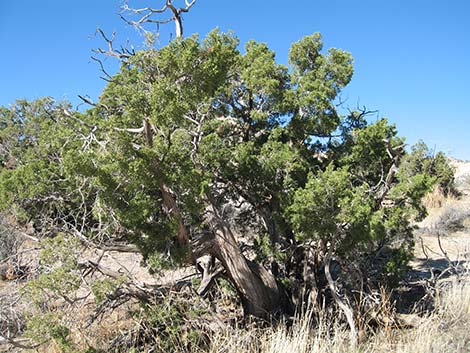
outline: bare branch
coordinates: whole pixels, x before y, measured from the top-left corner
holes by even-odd
[[[91,59],[95,61],[100,65],[100,69],[104,74],[107,77],[100,77],[104,80],[109,82],[112,77],[105,69],[103,64],[102,60],[99,59],[92,56],[91,55]]]
[[[102,48],[94,49],[93,51],[99,54],[103,54],[109,56],[118,58],[120,60],[125,60],[129,58],[134,54],[133,50],[129,50],[126,48],[122,48],[119,50],[114,49],[115,32],[112,33],[111,37],[108,37],[101,28],[97,28],[95,35],[99,33],[103,39],[104,39],[108,46],[108,50],[100,49]]]
[[[324,260],[324,270],[332,296],[337,304],[346,316],[348,324],[350,328],[350,342],[353,347],[357,345],[358,334],[357,329],[355,324],[352,310],[338,295],[335,283],[332,278],[330,271],[331,253],[331,248],[330,248]]]
[[[88,98],[81,95],[78,95],[79,98],[85,103],[92,106],[96,106],[96,103],[93,102]]]
[[[1,345],[5,344],[10,345],[16,348],[23,349],[32,350],[37,348],[41,346],[41,344],[26,344],[31,342],[31,340],[27,338],[22,338],[14,339],[6,337],[0,335],[0,345]]]
[[[215,279],[224,273],[225,270],[220,262],[216,264],[213,256],[209,255],[197,260],[197,266],[202,273],[202,279],[199,287],[196,292],[199,296],[204,296],[207,292],[213,285],[215,283]]]
[[[376,197],[378,204],[382,203],[390,190],[392,185],[393,179],[398,171],[398,167],[401,159],[403,155],[403,149],[405,145],[392,146],[390,139],[384,139],[383,141],[386,145],[386,151],[389,156],[392,160],[392,164],[389,169],[385,180]]]
[[[144,126],[137,128],[119,128],[115,127],[114,130],[117,131],[125,132],[136,133],[140,133],[144,132]]]
[[[144,28],[144,24],[149,23],[157,25],[157,32],[159,29],[159,25],[168,23],[174,21],[175,25],[176,37],[179,38],[183,36],[182,13],[187,13],[196,2],[196,0],[189,1],[185,0],[183,8],[175,6],[173,0],[166,0],[165,4],[160,8],[145,7],[145,8],[136,9],[129,7],[127,3],[122,7],[122,13],[127,13],[138,17],[135,21],[127,18],[121,14],[121,18],[127,23],[146,33],[149,32]],[[171,17],[165,17],[161,19],[155,18],[156,15],[163,15],[169,11],[171,12]]]

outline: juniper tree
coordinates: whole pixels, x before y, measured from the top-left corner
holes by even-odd
[[[237,290],[246,314],[264,317],[286,309],[285,291],[298,300],[324,286],[321,273],[332,257],[351,278],[386,280],[404,268],[413,248],[412,223],[424,215],[420,200],[436,180],[419,169],[411,174],[400,169],[406,152],[394,126],[383,118],[369,124],[365,111],[342,112],[337,103],[340,92],[350,81],[353,74],[353,60],[350,54],[337,48],[323,52],[321,36],[316,33],[292,44],[288,66],[278,64],[273,51],[264,43],[249,40],[242,53],[235,35],[214,31],[201,41],[197,36],[177,38],[162,48],[137,51],[124,60],[118,73],[112,77],[94,107],[84,113],[72,112],[69,106],[54,103],[47,99],[31,103],[23,102],[0,112],[0,137],[2,141],[0,183],[2,206],[21,216],[20,221],[32,221],[42,230],[66,229],[91,244],[98,239],[124,239],[137,245],[147,260],[157,267],[197,264],[200,257],[208,255],[211,260],[203,272],[204,293],[218,275],[224,274]]]

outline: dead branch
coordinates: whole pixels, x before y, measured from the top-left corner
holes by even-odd
[[[21,296],[15,298],[8,294],[2,296],[0,299],[0,352],[4,346],[8,346],[23,349],[35,349],[40,345],[34,345],[32,341],[28,338],[19,337],[24,330],[25,324],[23,313],[17,309],[16,305],[18,302]]]
[[[174,283],[166,285],[152,285],[139,281],[135,278],[127,277],[122,284],[111,293],[108,293],[105,300],[101,303],[97,307],[89,318],[85,327],[88,327],[105,314],[110,312],[129,301],[135,299],[141,302],[150,303],[156,303],[164,300],[167,295],[172,292],[180,292],[183,288],[191,285],[191,281],[186,279],[182,279]],[[124,278],[121,272],[112,270],[101,265],[98,262],[89,260],[78,264],[78,268],[82,271],[84,277],[92,275],[96,272],[106,277],[118,280]]]
[[[324,259],[324,270],[332,296],[336,303],[346,316],[347,321],[350,328],[350,340],[351,346],[356,347],[358,339],[358,334],[354,319],[353,310],[339,297],[335,283],[332,278],[330,270],[331,252],[331,247]]]
[[[377,194],[376,199],[378,203],[376,204],[381,204],[384,200],[391,188],[395,174],[397,173],[399,164],[401,159],[403,155],[403,149],[405,145],[392,146],[390,139],[384,139],[383,141],[386,145],[386,151],[392,161],[392,163],[389,169],[386,177],[384,181],[382,179],[382,185]]]
[[[202,279],[199,287],[196,291],[198,295],[203,296],[206,294],[213,285],[218,277],[223,274],[225,270],[219,261],[219,263],[215,263],[215,258],[209,255],[204,259],[198,259],[197,265],[198,269],[202,272]]]
[[[116,131],[124,132],[137,133],[142,133],[144,130],[144,126],[137,128],[120,128],[114,127],[113,129]]]
[[[106,50],[101,48],[93,49],[93,52],[104,55],[114,57],[120,60],[120,61],[124,61],[128,59],[135,54],[134,50],[130,50],[126,48],[121,46],[121,49],[114,49],[115,32],[113,32],[109,38],[100,27],[96,29],[95,35],[100,34],[102,38],[108,45],[108,49]]]
[[[127,1],[122,8],[122,13],[127,13],[132,16],[136,16],[139,17],[135,20],[128,19],[124,15],[120,15],[123,20],[130,25],[132,25],[145,33],[149,32],[144,27],[145,23],[156,24],[158,32],[160,24],[165,24],[174,21],[175,24],[176,38],[181,38],[183,35],[183,21],[182,14],[187,13],[196,2],[196,0],[189,1],[187,0],[184,1],[184,6],[180,7],[175,6],[173,0],[166,0],[165,4],[160,8],[156,8],[148,7],[137,9],[129,7]],[[156,16],[164,14],[169,11],[171,13],[170,17],[156,18]]]
[[[27,344],[27,342],[31,342],[31,340],[27,338],[22,338],[14,339],[6,337],[0,335],[0,346],[3,345],[10,345],[16,348],[29,350],[33,350],[41,346],[41,344]]]
[[[81,232],[75,227],[71,227],[71,229],[63,229],[62,231],[70,234],[78,239],[83,245],[93,249],[104,251],[111,251],[127,253],[139,253],[141,252],[138,247],[132,244],[107,243],[103,243],[99,244],[92,241]]]
[[[94,57],[95,56],[91,56],[91,59],[95,61],[99,64],[101,70],[105,76],[106,77],[100,77],[104,80],[108,82],[110,82],[110,81],[112,77],[105,69],[104,66],[103,61],[99,59]]]

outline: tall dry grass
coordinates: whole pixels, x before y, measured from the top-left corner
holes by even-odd
[[[349,335],[345,327],[333,321],[325,319],[320,319],[318,324],[313,327],[310,313],[298,319],[291,328],[281,325],[275,328],[246,330],[234,329],[227,331],[212,338],[211,353],[360,353],[385,352],[414,353],[447,353],[470,352],[470,283],[454,281],[438,291],[435,310],[427,316],[422,318],[416,323],[416,327],[409,329],[400,329],[384,328],[373,334],[364,338],[357,347],[351,347],[348,339]]]

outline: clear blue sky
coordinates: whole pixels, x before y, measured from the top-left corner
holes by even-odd
[[[468,126],[470,121],[470,0],[299,0],[295,1],[227,0],[199,0],[184,20],[185,35],[196,32],[203,36],[216,26],[223,30],[234,30],[244,44],[249,38],[266,42],[277,54],[278,62],[286,63],[289,44],[305,35],[318,31],[322,33],[326,47],[337,47],[351,52],[355,59],[355,72],[351,85],[342,93],[348,107],[365,106],[371,110],[379,110],[379,116],[386,116],[397,125],[400,133],[411,144],[422,138],[429,145],[461,159],[470,159],[470,134]],[[106,83],[100,77],[98,65],[90,59],[92,49],[104,44],[93,35],[98,26],[109,32],[116,31],[120,40],[130,39],[138,48],[142,40],[135,31],[121,21],[117,14],[122,0],[0,0],[0,105],[9,105],[19,98],[32,99],[43,96],[52,96],[58,100],[67,99],[78,105],[77,94],[87,95],[95,101]],[[130,5],[160,5],[164,0],[129,0]],[[168,43],[171,24],[162,33],[160,39],[162,44]],[[112,72],[116,65],[109,59],[106,65]]]

